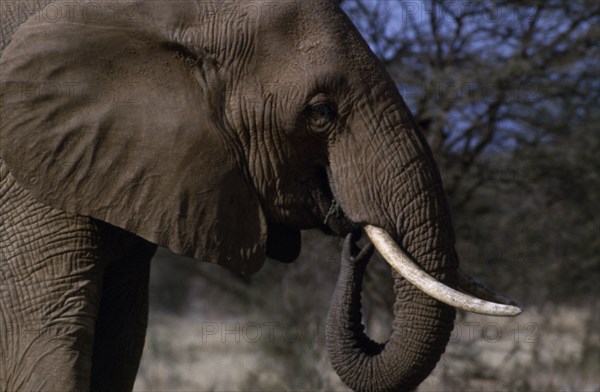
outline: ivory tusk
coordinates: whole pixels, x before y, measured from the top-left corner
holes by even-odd
[[[500,293],[494,291],[485,286],[483,283],[476,278],[471,276],[460,269],[457,270],[457,287],[479,298],[503,304],[508,305],[519,306],[514,300]]]
[[[364,229],[369,238],[380,253],[393,268],[408,281],[427,294],[436,299],[444,303],[459,309],[481,314],[497,316],[515,316],[521,313],[522,310],[517,306],[486,301],[461,292],[449,287],[438,281],[431,276],[421,268],[399,247],[388,233],[384,229],[369,225],[365,225]]]

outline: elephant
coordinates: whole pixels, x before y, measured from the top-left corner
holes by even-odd
[[[484,287],[460,270],[449,208],[439,171],[426,141],[388,73],[335,1],[126,1],[3,1],[0,70],[0,390],[131,390],[142,352],[147,321],[149,265],[157,246],[243,274],[259,271],[267,256],[289,263],[300,254],[300,230],[314,228],[345,238],[341,269],[328,314],[327,349],[333,368],[350,388],[357,390],[400,391],[415,388],[433,369],[448,344],[456,309],[506,316],[521,312],[514,302]],[[363,331],[360,309],[361,279],[373,246],[357,250],[356,232],[366,232],[377,250],[392,264],[395,296],[393,333],[384,345],[372,342]]]

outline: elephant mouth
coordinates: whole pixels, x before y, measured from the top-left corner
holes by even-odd
[[[344,236],[354,231],[360,227],[354,223],[348,218],[335,198],[330,198],[329,207],[322,208],[322,211],[325,211],[323,221],[320,229],[327,234],[334,234],[340,236]]]
[[[324,166],[318,166],[316,170],[317,185],[314,189],[312,214],[311,223],[305,227],[273,222],[268,222],[267,251],[267,255],[272,258],[285,263],[293,262],[299,255],[301,247],[301,236],[299,228],[316,228],[328,235],[344,236],[357,230],[360,227],[348,218],[334,196],[330,184],[330,179],[328,173],[328,169]]]
[[[360,227],[349,219],[336,199],[332,191],[330,171],[328,167],[319,167],[317,175],[319,183],[320,194],[317,198],[317,206],[319,213],[320,222],[318,228],[326,234],[333,235],[344,236]]]

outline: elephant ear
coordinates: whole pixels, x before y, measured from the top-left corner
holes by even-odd
[[[1,59],[0,154],[17,180],[39,200],[55,208],[95,218],[127,230],[177,253],[221,265],[233,271],[248,273],[258,270],[265,260],[267,225],[255,190],[250,186],[241,164],[242,152],[226,129],[222,114],[224,88],[213,60],[192,54],[181,46],[168,42],[158,34],[125,26],[63,22],[44,23],[31,17],[12,38]]]

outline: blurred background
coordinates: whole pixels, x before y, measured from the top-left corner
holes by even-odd
[[[419,387],[418,391],[600,391],[600,132],[600,3],[596,1],[392,1],[341,0],[342,7],[387,68],[428,139],[436,157],[452,207],[462,268],[521,303],[526,310],[517,318],[493,318],[459,312],[451,342],[433,374]],[[281,391],[347,391],[327,361],[324,332],[328,303],[338,274],[341,240],[315,231],[304,232],[301,258],[291,265],[268,260],[261,271],[249,277],[236,276],[217,266],[186,259],[160,249],[152,263],[150,325],[135,391],[185,390],[190,391],[276,390]],[[393,297],[388,266],[376,257],[369,264],[363,295],[364,318],[369,335],[384,342],[389,332]]]

